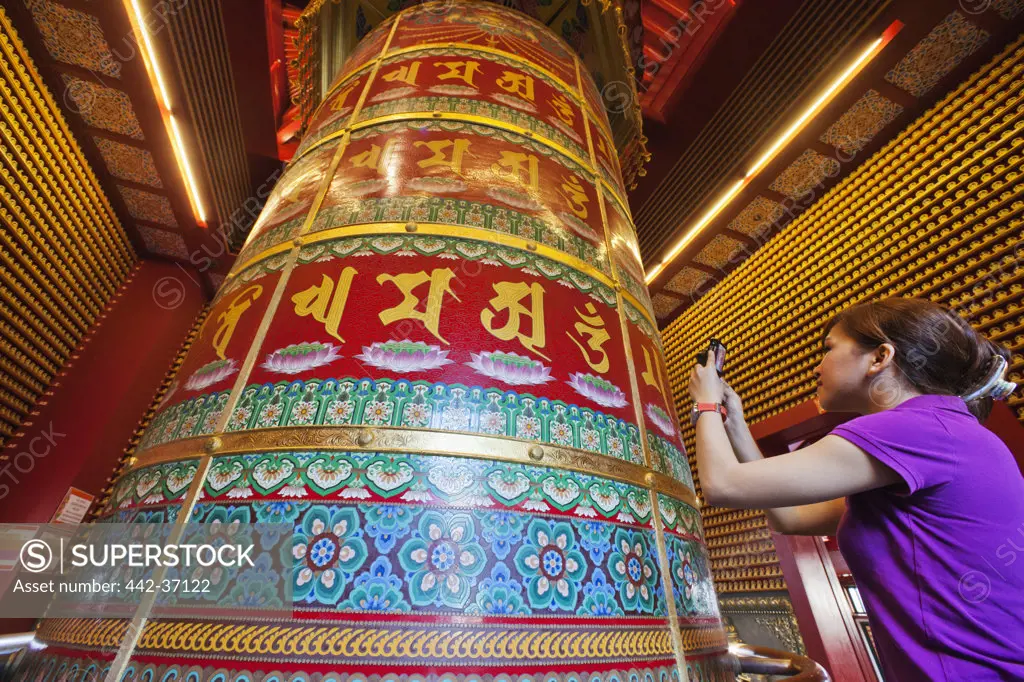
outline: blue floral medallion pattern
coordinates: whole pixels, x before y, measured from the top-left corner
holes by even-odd
[[[399,553],[399,562],[408,573],[407,578],[412,603],[416,605],[431,605],[463,608],[468,604],[471,589],[476,583],[476,577],[484,570],[486,559],[483,549],[476,543],[476,534],[473,516],[463,513],[451,513],[443,514],[433,511],[425,511],[411,540],[404,544]]]
[[[536,609],[558,611],[575,611],[578,595],[578,586],[586,572],[587,565],[582,553],[577,550],[575,533],[570,523],[535,519],[530,522],[524,544],[515,555],[515,566],[526,582],[529,604]]]
[[[304,516],[294,535],[291,550],[295,562],[293,570],[293,597],[295,601],[332,605],[337,604],[348,582],[367,559],[368,554],[356,508],[314,506]]]

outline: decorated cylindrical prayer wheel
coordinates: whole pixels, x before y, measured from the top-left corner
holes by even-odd
[[[620,174],[597,89],[573,52],[544,25],[500,5],[460,1],[422,4],[392,17],[364,38],[318,110],[298,152],[280,180],[139,448],[137,462],[117,486],[109,513],[115,520],[283,521],[293,525],[293,618],[285,621],[135,621],[142,629],[126,669],[129,679],[530,680],[733,680],[695,497]],[[123,621],[44,621],[38,636],[51,646],[32,666],[108,666],[128,625]],[[232,585],[223,585],[218,599],[233,604]]]

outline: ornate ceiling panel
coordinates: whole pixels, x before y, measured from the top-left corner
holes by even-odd
[[[828,177],[838,173],[840,165],[838,160],[814,150],[807,149],[790,164],[769,186],[771,190],[784,194],[793,199],[798,199],[812,188],[820,184]]]
[[[100,153],[110,173],[117,178],[134,182],[152,187],[163,188],[163,183],[157,170],[151,153],[144,149],[105,138],[94,137],[93,141]]]
[[[887,81],[916,97],[922,97],[935,86],[941,78],[951,71],[966,57],[973,53],[990,37],[989,33],[970,21],[958,11],[953,11],[904,57],[885,77]]]
[[[26,4],[30,10],[48,51],[55,61],[76,65],[88,70],[98,72],[113,78],[121,78],[121,62],[115,58],[106,39],[98,17],[48,0],[26,0]]]
[[[77,137],[139,252],[189,263],[207,262],[204,287],[212,295],[211,273],[228,270],[234,257],[223,241],[240,243],[245,236],[231,227],[237,210],[255,194],[240,126],[233,77],[227,54],[220,3],[207,0],[165,3],[154,0],[137,0],[142,19],[148,30],[164,86],[163,95],[156,92],[125,3],[78,0],[21,0],[11,6],[12,18],[24,36],[30,54],[41,67],[43,81],[56,93]],[[185,183],[184,170],[165,122],[165,102],[169,102],[203,208],[204,221],[198,220]],[[175,230],[174,248],[167,248],[168,238],[157,241],[141,228]],[[227,240],[214,234],[226,223]],[[250,227],[242,220],[241,232]]]
[[[871,89],[869,90],[820,136],[819,140],[824,144],[831,145],[849,154],[857,152],[903,111],[903,107]]]
[[[179,227],[169,200],[164,196],[133,188],[117,185],[128,209],[133,218],[151,222],[170,227]]]
[[[87,126],[115,133],[138,140],[144,140],[144,135],[130,99],[126,93],[121,90],[62,73],[62,80],[64,84],[65,104],[72,112],[78,114]]]

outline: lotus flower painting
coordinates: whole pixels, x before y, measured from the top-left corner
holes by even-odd
[[[471,362],[465,363],[478,373],[513,386],[526,385],[538,385],[553,380],[550,374],[551,370],[540,362],[528,357],[511,352],[495,351],[476,353],[471,353]]]
[[[419,342],[404,341],[375,342],[370,346],[364,346],[361,354],[354,357],[369,365],[401,373],[433,370],[452,363],[447,357],[449,351],[443,350],[438,346]]]
[[[537,110],[535,106],[517,97],[501,93],[491,93],[489,96],[493,99],[503,104],[526,112],[535,113]]]
[[[672,437],[676,436],[672,418],[663,410],[654,404],[648,403],[645,407],[645,412],[648,418],[667,436]]]
[[[418,89],[411,87],[401,87],[384,91],[372,98],[371,102],[384,102],[407,97],[416,93]]]
[[[387,188],[387,181],[381,178],[358,181],[350,183],[345,186],[345,190],[350,196],[359,197],[379,192]]]
[[[422,177],[410,179],[406,184],[406,187],[413,190],[437,194],[450,193],[457,193],[466,191],[468,185],[464,182],[454,178],[432,177]]]
[[[226,359],[212,362],[205,365],[196,370],[189,378],[185,385],[185,389],[191,391],[199,391],[219,382],[228,377],[234,374],[238,371],[237,362],[233,359]]]
[[[337,347],[330,343],[306,342],[305,343],[293,344],[279,349],[268,355],[261,366],[268,371],[285,374],[295,374],[326,365],[341,357]]]
[[[572,374],[566,383],[574,389],[577,393],[602,406],[615,408],[625,406],[627,402],[626,397],[623,391],[609,382],[593,375],[576,372]]]
[[[578,235],[592,242],[597,242],[601,241],[601,237],[587,224],[575,216],[561,211],[558,215],[562,222]]]
[[[436,85],[428,88],[428,91],[434,94],[438,94],[448,96],[464,97],[468,96],[472,97],[478,94],[478,89],[466,86],[454,85]]]
[[[530,194],[506,187],[490,187],[485,191],[488,196],[507,205],[523,210],[529,210],[536,211],[541,210],[545,207],[536,200]]]

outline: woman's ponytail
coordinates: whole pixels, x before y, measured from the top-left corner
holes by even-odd
[[[1010,352],[987,339],[975,333],[978,342],[975,348],[975,360],[972,364],[972,371],[967,374],[971,379],[970,387],[962,395],[969,409],[981,422],[989,416],[995,398],[1004,398],[1013,391],[1016,385],[1005,380],[1005,374],[1011,358]]]

